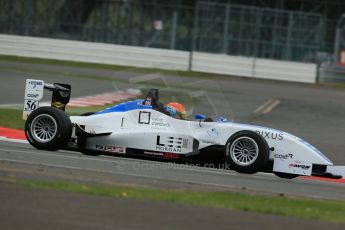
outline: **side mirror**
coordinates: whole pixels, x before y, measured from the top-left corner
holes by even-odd
[[[201,121],[205,119],[205,115],[201,114],[196,114],[195,117],[196,120],[199,120],[199,125],[201,128]]]
[[[201,114],[196,114],[195,117],[196,120],[204,120],[205,119],[205,115]]]

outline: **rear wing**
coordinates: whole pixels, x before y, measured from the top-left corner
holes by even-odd
[[[57,83],[49,84],[51,83],[46,83],[42,80],[27,79],[26,81],[25,94],[23,110],[23,119],[26,120],[30,113],[36,109],[39,108],[39,104],[43,97],[44,93],[44,89],[49,90],[47,91],[52,91],[51,106],[60,109],[64,111],[66,106],[70,99],[71,89],[71,85],[67,84]]]

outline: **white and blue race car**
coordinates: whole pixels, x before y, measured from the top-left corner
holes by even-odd
[[[262,171],[275,173],[278,177],[291,178],[301,175],[335,176],[327,172],[327,167],[332,166],[332,161],[314,147],[305,141],[295,136],[285,132],[269,128],[259,126],[229,122],[225,119],[211,120],[200,114],[196,115],[194,120],[179,120],[165,114],[159,101],[158,89],[151,89],[146,99],[139,99],[122,103],[99,112],[77,116],[67,116],[63,110],[69,101],[71,89],[70,85],[56,83],[48,84],[40,80],[27,79],[26,87],[23,118],[26,119],[25,132],[27,139],[31,145],[38,149],[48,150],[71,149],[90,155],[109,154],[148,156],[175,160],[192,158],[202,152],[206,152],[212,157],[213,149],[221,150],[224,162],[229,164],[231,169],[243,173],[254,173]],[[39,103],[43,96],[44,88],[53,92],[51,106],[39,107]]]

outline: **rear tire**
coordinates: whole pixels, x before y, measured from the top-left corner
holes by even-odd
[[[42,107],[33,111],[28,117],[25,124],[25,134],[27,139],[31,145],[38,149],[46,150],[50,150],[54,151],[63,148],[67,144],[71,137],[72,130],[72,126],[71,122],[69,118],[63,111],[56,108],[50,107]]]
[[[230,165],[230,168],[238,172],[243,173],[252,174],[264,170],[267,163],[269,159],[269,147],[265,139],[260,135],[255,132],[246,130],[244,131],[240,131],[231,136],[227,142],[226,147],[226,158]]]

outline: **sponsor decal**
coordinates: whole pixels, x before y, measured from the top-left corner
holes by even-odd
[[[151,125],[153,126],[166,127],[170,127],[170,124],[166,122],[161,118],[152,118],[151,121],[152,119]]]
[[[262,136],[266,139],[278,140],[282,141],[284,138],[283,133],[272,132],[268,131],[261,131],[257,130],[256,132]]]
[[[292,168],[299,168],[304,170],[308,170],[311,166],[299,164],[289,164],[289,166],[287,167]]]
[[[164,153],[164,158],[173,159],[179,159],[179,155],[175,153]]]
[[[39,94],[35,94],[29,93],[29,95],[28,93],[26,97],[29,98],[35,98],[35,99],[39,97]]]
[[[31,100],[25,100],[24,105],[24,111],[31,111],[36,109],[37,107],[38,109],[39,101]]]
[[[123,153],[127,152],[125,151],[125,147],[119,146],[115,146],[105,145],[107,146],[101,145],[96,145],[96,149],[107,152],[119,153]]]
[[[145,111],[141,111],[139,112],[139,116],[138,123],[141,124],[150,124],[151,114],[151,112]]]
[[[144,151],[144,154],[148,155],[161,157],[169,159],[179,159],[179,154],[175,153],[166,153],[158,152]]]
[[[292,159],[293,158],[293,154],[274,154],[274,158],[279,159],[284,159],[284,160],[288,159]]]
[[[29,84],[32,85],[33,85],[33,89],[37,88],[35,87],[39,85],[40,87],[43,83],[40,81],[30,81]]]
[[[58,101],[54,101],[52,104],[52,107],[54,107],[58,109],[64,109],[65,108],[65,104],[62,103]]]
[[[182,152],[181,146],[175,145],[177,146],[172,145],[172,144],[174,137],[170,137],[171,140],[169,145],[167,145],[163,143],[161,143],[161,138],[158,134],[156,141],[156,150],[165,152],[180,153]],[[182,138],[177,138],[178,140],[182,140]]]
[[[213,128],[207,131],[209,137],[212,138],[218,138],[219,136],[219,131],[215,128]]]
[[[176,153],[180,153],[182,152],[181,148],[173,147],[165,146],[161,146],[157,145],[156,148],[156,150],[160,151],[171,152]]]

